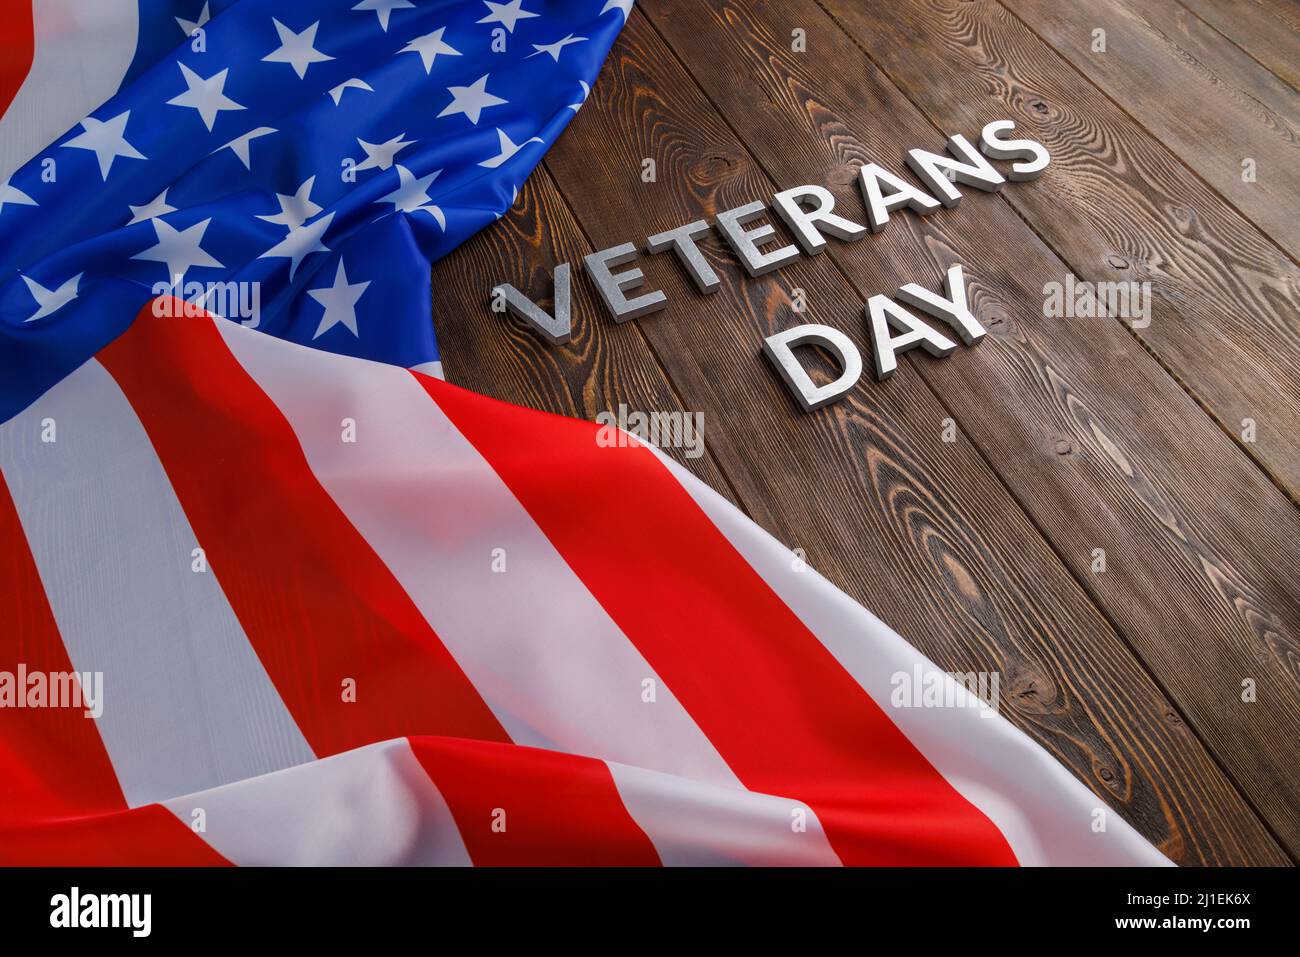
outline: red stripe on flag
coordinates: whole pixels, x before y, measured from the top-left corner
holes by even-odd
[[[80,708],[53,707],[19,708],[6,701],[0,714],[0,866],[52,866],[169,865],[225,863],[223,859],[165,809],[157,806],[129,811],[95,722]],[[21,663],[29,673],[68,673],[74,669],[61,639],[5,480],[0,474],[0,605],[7,621],[0,631],[0,670],[16,675]]]
[[[0,18],[0,117],[4,114],[26,79],[33,62],[35,45],[33,7],[32,0],[10,0],[4,13]]]
[[[81,708],[17,708],[15,702],[4,702],[0,715],[0,820],[7,821],[61,816],[124,808],[126,803],[94,719],[85,717]],[[16,676],[21,664],[31,673],[67,673],[74,670],[61,638],[5,479],[0,473],[0,603],[6,622],[0,630],[0,669]]]
[[[647,448],[601,448],[594,425],[513,407],[417,374],[431,395],[501,476],[548,537],[670,688],[747,787],[804,801],[816,814],[833,846],[845,864],[1016,864],[1014,854],[996,826],[947,782],[740,555],[657,458]]]
[[[105,867],[231,866],[228,861],[162,805],[153,804],[127,810],[63,819],[51,819],[35,823],[0,824],[0,866]]]
[[[650,840],[625,810],[608,768],[603,761],[547,750],[475,741],[417,737],[409,739],[413,753],[447,803],[473,863],[480,866],[656,866],[661,862]]]
[[[128,330],[98,356],[124,392],[148,434],[222,589],[272,681],[316,753],[322,756],[389,739],[424,733],[506,741],[505,731],[390,572],[317,481],[286,418],[234,358],[213,323],[222,320],[203,317],[157,318],[147,306]],[[356,681],[356,701],[343,700],[344,679]]]

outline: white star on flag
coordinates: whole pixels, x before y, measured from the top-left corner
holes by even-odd
[[[634,4],[634,0],[607,0],[601,11],[601,16],[612,10],[619,10],[623,15],[625,23],[630,15],[631,10]]]
[[[516,186],[512,186],[512,197],[510,202],[506,209],[496,214],[496,219],[499,220],[514,206],[518,199],[518,189]]]
[[[582,88],[583,94],[581,99],[575,103],[568,105],[568,108],[576,113],[580,110],[589,96],[591,91],[590,85],[584,81],[579,81]]]
[[[381,144],[372,144],[358,138],[358,142],[367,155],[366,159],[354,167],[354,171],[360,171],[377,168],[385,171],[392,167],[396,153],[415,142],[403,140],[404,132]]]
[[[411,52],[420,54],[427,75],[431,72],[432,65],[438,55],[460,56],[461,53],[442,40],[446,28],[442,27],[429,34],[413,39],[402,49],[398,51],[396,55]]]
[[[31,322],[54,313],[70,302],[77,298],[79,282],[83,274],[79,273],[63,283],[56,290],[50,290],[25,275],[21,277],[38,305],[38,310],[24,321]]]
[[[230,70],[224,69],[205,80],[183,63],[178,64],[189,89],[166,102],[170,105],[195,108],[210,132],[212,130],[217,114],[221,111],[245,110],[244,106],[232,100],[224,94],[224,85]]]
[[[161,218],[151,220],[158,241],[156,245],[132,256],[133,260],[151,261],[165,264],[168,280],[178,284],[183,281],[185,273],[191,268],[198,267],[220,268],[224,265],[200,247],[211,217],[183,230],[177,230]]]
[[[490,0],[484,0],[485,4],[489,9],[489,14],[476,22],[482,24],[497,22],[502,24],[509,33],[513,33],[516,24],[519,19],[531,18],[539,16],[539,14],[522,9],[522,0],[511,0],[505,3],[497,3]]]
[[[360,0],[362,1],[350,9],[357,11],[372,11],[376,13],[382,30],[386,32],[388,28],[391,11],[395,9],[405,9],[414,8],[415,4],[407,0]]]
[[[482,110],[494,106],[508,104],[507,100],[486,92],[486,85],[489,75],[485,74],[469,86],[452,86],[447,89],[453,96],[452,102],[438,114],[438,118],[463,113],[475,126],[479,121]]]
[[[6,179],[0,185],[0,212],[2,212],[5,204],[36,206],[39,205],[29,195],[10,184],[10,179]]]
[[[247,169],[251,170],[250,145],[252,140],[266,135],[278,132],[276,129],[268,127],[259,127],[246,133],[213,151],[213,155],[225,149],[230,149],[240,160]]]
[[[336,86],[328,91],[336,106],[340,104],[343,93],[348,89],[357,89],[369,92],[374,92],[373,88],[363,80],[356,78],[351,78]]]
[[[86,117],[80,124],[84,132],[62,144],[62,148],[73,148],[91,151],[96,154],[102,178],[105,182],[116,157],[147,159],[126,140],[124,135],[130,112],[126,111],[107,121],[101,121],[92,117]]]
[[[578,37],[571,33],[567,36],[550,44],[533,44],[535,52],[524,58],[529,58],[545,53],[551,55],[555,62],[559,62],[560,53],[565,46],[587,41],[588,37]]]
[[[262,254],[257,258],[287,258],[291,260],[290,273],[291,282],[298,267],[307,256],[316,252],[327,252],[331,250],[322,242],[323,235],[327,230],[336,213],[331,212],[311,223],[291,229],[286,238]]]
[[[425,177],[417,178],[404,166],[396,164],[399,180],[399,188],[375,201],[376,203],[392,203],[397,211],[412,213],[423,210],[431,214],[445,231],[446,226],[444,214],[438,206],[431,203],[431,199],[427,192],[428,187],[440,174],[442,170],[437,170]]]
[[[263,58],[263,62],[277,62],[290,64],[300,79],[304,78],[308,68],[312,63],[328,61],[334,58],[315,49],[314,44],[319,21],[312,24],[297,34],[273,17],[273,22],[281,42],[281,46]]]
[[[336,325],[344,325],[355,337],[359,337],[355,307],[357,302],[370,284],[370,280],[349,285],[343,261],[340,257],[333,286],[307,290],[309,295],[324,307],[324,313],[312,338],[314,340]]]
[[[205,1],[203,7],[196,21],[189,21],[177,16],[175,18],[178,24],[187,37],[192,36],[194,32],[207,24],[210,20],[210,15],[209,2]]]
[[[314,184],[315,176],[312,176],[303,183],[293,195],[276,194],[282,212],[272,215],[257,215],[259,219],[275,224],[283,225],[291,231],[300,227],[309,219],[321,212],[322,208],[310,199],[310,194]]]
[[[500,152],[497,156],[488,159],[479,163],[479,167],[497,168],[516,154],[523,146],[533,143],[543,143],[542,139],[538,137],[533,137],[518,145],[514,144],[504,130],[498,128],[497,133],[499,138]]]
[[[164,189],[161,194],[147,204],[140,206],[136,206],[128,204],[132,214],[132,218],[127,225],[132,225],[154,219],[177,210],[167,202],[167,195],[168,189]]]

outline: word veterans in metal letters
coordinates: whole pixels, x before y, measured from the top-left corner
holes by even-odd
[[[766,214],[767,206],[759,200],[718,214],[713,225],[701,219],[646,238],[648,253],[672,252],[702,294],[718,291],[722,281],[698,247],[698,240],[716,228],[751,277],[763,275],[827,248],[827,236],[850,243],[885,228],[892,212],[907,208],[923,216],[962,202],[957,183],[989,192],[999,191],[1006,181],[1026,181],[1039,177],[1051,161],[1047,149],[1032,139],[1006,139],[1016,124],[1006,119],[989,123],[981,132],[978,150],[960,133],[947,140],[946,155],[912,149],[905,162],[926,188],[920,188],[874,163],[860,167],[858,181],[866,207],[866,225],[834,213],[834,196],[822,186],[804,185],[776,193],[771,206],[798,243],[772,248],[777,232],[771,224],[748,225]],[[986,333],[968,307],[963,269],[955,264],[947,272],[942,295],[912,283],[902,287],[895,296],[873,295],[866,306],[875,375],[881,381],[896,371],[898,354],[919,346],[933,356],[947,356],[957,348],[951,337],[904,306],[909,306],[946,325],[965,345],[976,345]],[[862,356],[847,336],[832,327],[809,323],[767,337],[763,350],[802,407],[810,412],[843,397],[862,376]],[[604,304],[618,323],[662,310],[668,299],[661,290],[632,293],[644,284],[644,272],[635,266],[615,271],[639,258],[639,248],[630,242],[586,255],[583,263]],[[571,335],[571,264],[562,262],[554,268],[554,309],[550,314],[510,284],[494,287],[494,308],[518,316],[554,345],[567,342]],[[795,347],[813,344],[831,352],[842,371],[833,382],[816,386],[795,355]],[[988,159],[1014,161],[1005,177]]]

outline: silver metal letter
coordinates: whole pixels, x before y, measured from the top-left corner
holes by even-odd
[[[770,223],[747,231],[742,226],[764,214],[766,207],[760,200],[720,213],[717,217],[717,227],[751,277],[756,277],[780,268],[797,259],[800,254],[796,246],[788,245],[764,254],[759,249],[759,244],[768,240],[775,235],[775,229]]]
[[[587,255],[584,259],[586,268],[596,285],[598,293],[617,322],[624,322],[664,309],[668,300],[660,289],[632,299],[624,295],[624,290],[635,288],[643,284],[644,274],[638,267],[616,274],[611,271],[611,267],[623,265],[636,259],[638,255],[636,246],[630,242]]]
[[[932,356],[943,357],[952,353],[956,347],[955,343],[887,297],[879,294],[870,298],[867,306],[873,349],[876,378],[881,381],[891,376],[897,368],[897,355],[919,345]],[[900,331],[901,335],[890,337],[890,326]]]
[[[803,409],[810,412],[842,398],[860,378],[863,368],[860,352],[847,336],[832,327],[818,324],[804,324],[768,337],[764,341],[764,351],[788,386]],[[819,387],[815,385],[793,352],[794,348],[803,345],[819,346],[834,354],[843,371],[835,381]]]
[[[503,296],[508,311],[530,325],[552,344],[558,345],[569,341],[571,337],[570,263],[557,264],[553,273],[554,289],[554,316],[550,315],[521,293],[513,285],[505,284],[494,287],[494,291],[499,290]]]
[[[927,215],[941,208],[940,201],[876,164],[872,163],[862,167],[859,172],[859,184],[866,204],[870,229],[874,233],[882,230],[889,218],[890,211],[901,208],[909,208],[921,215]],[[881,183],[890,187],[891,195],[887,198],[882,194]]]
[[[899,290],[897,296],[899,300],[946,322],[955,329],[964,343],[969,346],[978,343],[986,334],[986,330],[969,309],[965,288],[963,268],[960,264],[954,264],[948,269],[944,282],[944,291],[947,299],[917,284],[909,283]]]
[[[867,233],[867,228],[833,213],[835,199],[828,189],[815,185],[805,185],[778,192],[774,197],[774,209],[792,232],[805,253],[813,255],[823,252],[827,244],[823,232],[847,242],[859,239]],[[811,202],[815,206],[811,209],[805,209],[803,204]]]
[[[999,191],[1005,180],[995,167],[969,143],[962,134],[955,134],[946,142],[950,157],[915,149],[909,151],[906,162],[932,193],[939,198],[945,207],[957,207],[963,195],[953,186],[956,181],[989,192]],[[952,181],[944,174],[944,169],[952,174]]]
[[[982,129],[979,146],[985,155],[1002,160],[1023,160],[1013,164],[1007,176],[1008,180],[1015,182],[1032,180],[1040,176],[1050,163],[1050,153],[1044,146],[1036,141],[1027,139],[1011,140],[999,139],[1001,134],[1014,130],[1016,124],[1009,119],[989,123]]]
[[[699,220],[647,238],[647,250],[654,254],[672,248],[701,293],[715,293],[721,286],[720,279],[696,244],[695,238],[712,230],[705,220]]]

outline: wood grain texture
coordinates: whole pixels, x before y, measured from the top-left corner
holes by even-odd
[[[1175,0],[1001,0],[1091,82],[1112,98],[1214,189],[1293,257],[1300,255],[1300,217],[1295,206],[1300,194],[1300,94],[1237,48]],[[1093,52],[1093,30],[1105,30],[1105,52]],[[1243,180],[1243,161],[1254,161],[1256,179]]]
[[[762,336],[802,321],[827,321],[863,344],[862,297],[826,257],[802,261],[774,276],[749,281],[711,244],[724,289],[708,298],[695,293],[668,258],[642,262],[652,284],[665,288],[674,306],[639,323],[687,403],[720,425],[709,435],[710,447],[759,522],[788,544],[805,548],[810,562],[948,669],[1000,671],[1013,690],[1004,705],[1008,715],[1180,862],[1274,862],[1285,859],[1232,785],[1064,568],[964,435],[957,443],[942,443],[943,421],[954,413],[917,376],[902,374],[888,384],[865,388],[821,415],[801,415],[757,355]],[[772,183],[642,16],[634,13],[585,109],[547,158],[547,165],[594,243],[608,246],[772,194]],[[775,124],[765,133],[774,148],[800,148]],[[810,314],[791,313],[791,291],[805,290]],[[976,298],[987,316],[995,283],[982,281]],[[642,159],[656,159],[658,182],[641,183]],[[725,36],[706,36],[717,57]]]
[[[1004,8],[994,3],[915,2],[882,15],[867,6],[839,0],[827,3],[876,63],[941,127],[976,132],[990,119],[1009,118],[1052,150],[1053,164],[1033,188],[1004,191],[1018,213],[1049,241],[1078,277],[1092,281],[1151,281],[1154,295],[1152,325],[1134,332],[1237,442],[1300,502],[1300,392],[1300,269],[1166,150]],[[1246,419],[1258,424],[1255,442],[1241,440]]]
[[[1224,36],[1294,88],[1300,91],[1300,5],[1293,0],[1181,0],[1184,6],[1193,11]]]
[[[449,381],[515,404],[590,420],[603,411],[616,411],[620,401],[633,409],[649,411],[682,411],[681,401],[639,330],[633,325],[615,326],[598,313],[596,300],[580,270],[581,258],[591,249],[546,169],[538,169],[522,188],[514,206],[494,228],[478,234],[434,266],[435,323]],[[499,283],[510,282],[549,310],[552,306],[554,266],[562,262],[572,263],[572,340],[562,348],[551,347],[521,321],[490,310],[491,290]],[[706,444],[704,456],[687,458],[683,449],[665,448],[666,452],[735,503],[729,480],[722,474]]]
[[[1053,247],[1068,247],[1079,238],[1075,223],[1098,207],[1104,215],[1140,192],[1113,170],[1084,169],[1087,154],[1078,148],[1028,187],[1004,189],[1006,201],[981,203],[977,219],[962,221],[962,208],[925,219],[925,231],[943,229],[944,235],[926,242],[978,263],[1015,323],[1014,333],[978,350],[979,358],[924,367],[943,396],[965,394],[983,413],[968,424],[990,460],[1060,553],[1294,853],[1300,845],[1300,800],[1293,772],[1300,715],[1297,672],[1300,627],[1296,543],[1300,538],[1296,510],[1153,362],[1092,320],[1042,320],[1042,284],[1061,280],[1065,267],[1037,237],[1026,236],[1005,204],[1049,203],[1033,223]],[[825,4],[940,129],[973,131],[1007,109],[1003,96],[1020,103],[1054,81],[1046,65],[1056,56],[1004,9],[991,4],[917,3],[883,12],[872,6],[832,0]],[[872,115],[889,115],[888,140],[926,135],[892,99],[876,103],[858,76],[831,113],[848,112],[848,127],[868,138]],[[1079,101],[1062,93],[1053,110],[1056,121],[1028,124],[1032,134],[1062,140],[1059,127],[1066,123],[1103,158],[1115,138],[1081,137]],[[1241,682],[1249,677],[1274,689],[1268,705],[1240,701]],[[1101,97],[1099,123],[1115,127],[1126,121]],[[1093,575],[1089,555],[1099,546],[1108,552],[1107,572]],[[785,22],[765,4],[754,4],[778,36]],[[1169,244],[1167,259],[1191,259],[1190,241]],[[781,5],[786,20],[798,9],[803,23],[815,22],[803,3]],[[1178,322],[1166,304],[1153,325]],[[829,84],[823,80],[819,103],[827,102]],[[1094,182],[1085,193],[1073,187],[1089,178]],[[1081,82],[1081,100],[1097,92]],[[868,155],[885,148],[869,142]]]

